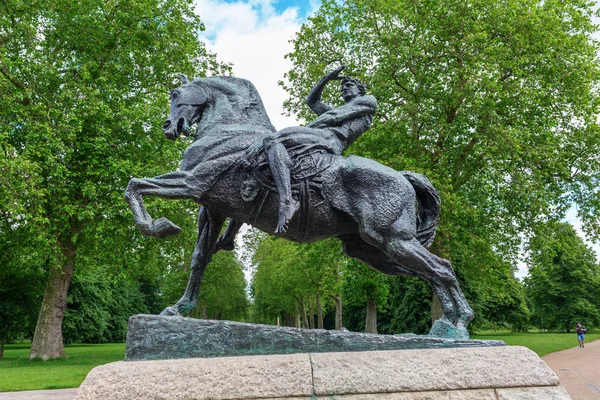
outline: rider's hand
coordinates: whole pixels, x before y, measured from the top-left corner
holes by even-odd
[[[339,76],[339,75],[343,69],[344,70],[346,66],[344,65],[341,66],[330,72],[325,76],[325,78],[327,81],[332,80],[336,80],[341,79]]]

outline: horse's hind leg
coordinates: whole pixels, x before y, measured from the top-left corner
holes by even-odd
[[[200,287],[205,269],[207,265],[211,260],[222,226],[226,218],[212,213],[204,207],[201,207],[198,215],[198,236],[195,249],[192,257],[191,270],[186,289],[182,297],[175,305],[166,308],[159,314],[168,316],[179,315],[184,311],[195,308],[197,305]]]
[[[428,282],[440,300],[443,313],[442,317],[434,323],[430,335],[464,339],[469,337],[466,327],[473,317],[473,313],[459,287],[453,269],[448,261],[436,256],[425,249],[414,236],[415,229],[413,219],[408,215],[404,214],[387,229],[378,232],[378,229],[364,229],[361,233],[361,237],[382,250],[401,267],[396,274],[406,274],[407,271],[424,279]],[[386,274],[391,272],[381,270]]]
[[[390,275],[416,276],[417,274],[403,268],[395,261],[390,258],[386,253],[364,241],[359,235],[342,235],[337,238],[342,241],[343,247],[343,252],[348,256],[359,260],[364,263],[385,274]]]
[[[164,217],[154,220],[148,213],[143,201],[143,196],[154,196],[169,199],[194,199],[198,193],[194,184],[196,180],[189,172],[181,171],[179,172],[172,172],[152,178],[137,178],[131,179],[125,191],[125,198],[129,205],[137,225],[143,235],[164,238],[177,234],[182,230],[179,227]]]

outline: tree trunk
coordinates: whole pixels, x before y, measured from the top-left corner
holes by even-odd
[[[317,293],[316,298],[316,302],[317,322],[317,328],[319,329],[323,329],[323,311],[319,293]]]
[[[202,304],[200,308],[200,319],[208,320],[208,311],[207,306],[206,304]]]
[[[440,300],[439,299],[435,293],[432,294],[431,312],[431,316],[432,324],[437,320],[442,317],[443,313]]]
[[[301,328],[301,319],[300,312],[298,308],[298,304],[296,303],[295,307],[294,320],[295,324],[293,325],[297,328]]]
[[[48,282],[44,294],[40,311],[29,355],[29,359],[34,359],[39,358],[46,360],[65,356],[63,343],[62,326],[67,304],[67,295],[72,280],[76,253],[76,247],[70,237],[61,242],[61,246],[64,260],[61,268],[50,268]]]
[[[367,307],[365,327],[365,333],[377,333],[377,300],[375,294],[368,297],[367,303]]]
[[[335,306],[335,330],[339,330],[343,328],[342,312],[342,300],[341,296],[337,295],[339,296],[334,296]]]
[[[308,329],[309,329],[308,319],[305,301],[306,300],[302,299],[302,306],[303,324],[303,328]]]
[[[314,314],[314,310],[312,304],[312,299],[309,299],[308,304],[308,315],[309,319],[308,320],[310,330],[315,328]]]
[[[4,359],[3,358],[4,351],[6,339],[6,336],[4,335],[3,334],[0,340],[0,360]]]

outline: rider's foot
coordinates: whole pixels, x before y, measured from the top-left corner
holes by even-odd
[[[275,233],[285,233],[288,227],[288,223],[293,216],[299,208],[300,204],[299,202],[291,198],[289,203],[284,203],[280,204],[279,212],[278,223]]]

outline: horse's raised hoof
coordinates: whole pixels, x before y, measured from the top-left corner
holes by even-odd
[[[166,218],[162,217],[153,222],[152,226],[153,236],[163,239],[172,236],[179,234],[181,232],[181,228]]]
[[[181,315],[176,307],[172,306],[168,306],[158,315],[163,316],[179,316]]]
[[[433,324],[428,335],[431,336],[452,339],[468,340],[470,337],[468,331],[464,325],[456,326],[446,320],[438,319]]]

